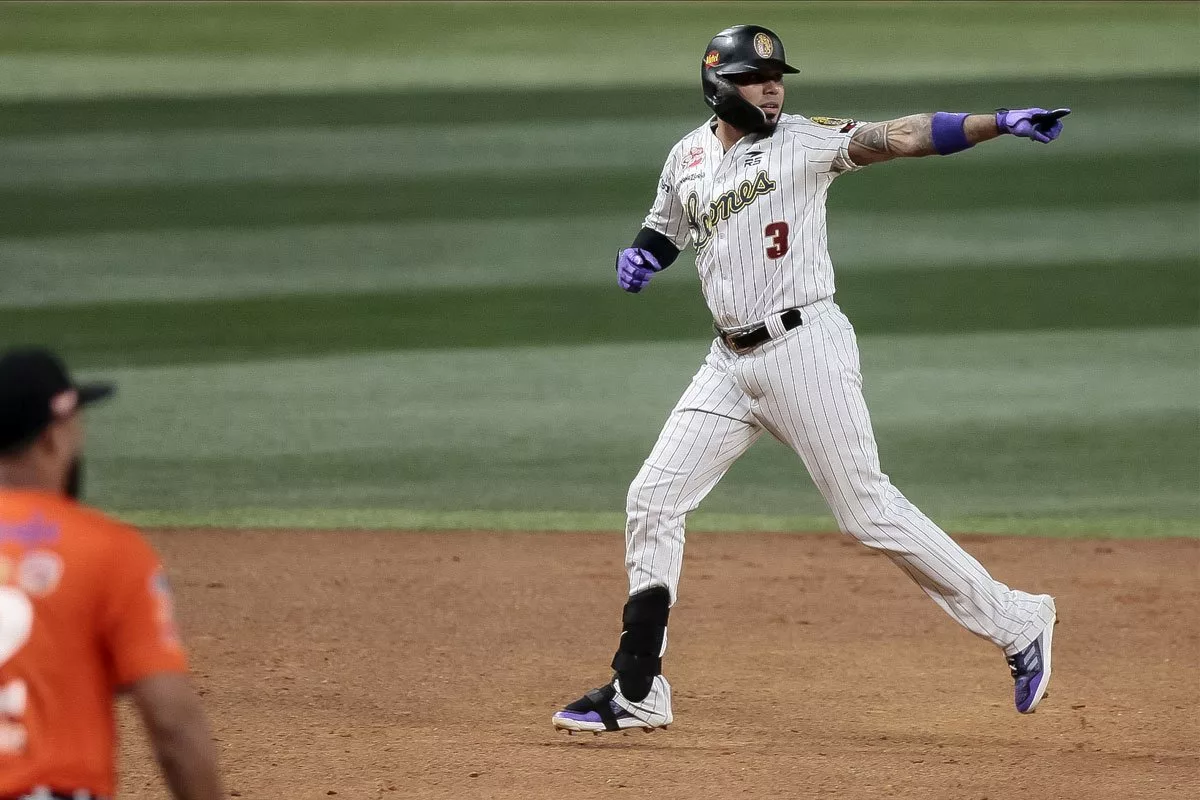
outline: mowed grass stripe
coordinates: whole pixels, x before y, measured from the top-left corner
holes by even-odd
[[[524,218],[644,212],[654,193],[654,176],[643,169],[572,172],[460,173],[455,176],[404,180],[229,182],[0,191],[0,238],[109,230],[150,230],[172,228],[249,227],[407,220]],[[1163,149],[1113,160],[1055,154],[1028,149],[1010,159],[926,160],[889,164],[872,171],[839,179],[830,192],[830,206],[870,211],[992,208],[1009,209],[1097,208],[1162,202],[1195,201],[1200,195],[1200,151]]]
[[[0,102],[0,137],[116,131],[139,132],[182,130],[245,130],[290,127],[344,127],[390,125],[461,125],[481,122],[540,125],[587,121],[639,121],[684,118],[702,121],[707,112],[697,84],[558,89],[423,89],[363,92],[234,94],[211,97],[118,97],[95,99]],[[894,109],[897,114],[948,109],[986,111],[1002,104],[1035,103],[1071,105],[1081,117],[1106,109],[1175,115],[1192,120],[1200,110],[1200,92],[1193,73],[1159,76],[1115,76],[1100,78],[980,79],[972,81],[915,81],[893,83],[822,81],[818,73],[789,79],[788,90],[794,93],[788,109],[803,113],[858,117],[876,109]]]
[[[203,458],[233,455],[304,455],[319,460],[324,453],[378,449],[382,438],[408,450],[507,449],[510,458],[537,458],[545,450],[568,452],[651,440],[710,345],[703,341],[673,342],[418,350],[303,357],[285,360],[174,366],[108,367],[80,374],[117,382],[122,388],[120,400],[97,409],[96,447],[133,458]],[[1127,415],[1194,413],[1200,382],[1194,366],[1200,350],[1200,328],[861,336],[867,395],[877,427],[933,435],[964,426],[990,437],[989,426],[1031,424],[1035,421],[1112,420]],[[1130,449],[1157,451],[1149,440]],[[630,453],[630,463],[639,463],[645,453]],[[627,401],[613,405],[614,393]],[[629,406],[645,413],[629,415]]]
[[[1020,249],[1023,266],[1057,266],[1092,263],[1117,263],[1135,272],[1145,264],[1170,260],[1197,259],[1200,255],[1200,203],[1160,204],[1099,208],[1074,207],[1040,210],[1035,214],[1023,209],[941,210],[910,212],[900,210],[881,212],[838,208],[828,221],[830,251],[839,277],[849,271],[931,267],[992,269],[1014,248]]]
[[[0,307],[136,300],[192,300],[200,298],[478,287],[587,284],[608,287],[614,286],[613,251],[630,240],[642,216],[633,212],[606,216],[297,226],[279,228],[125,231],[50,237],[0,239],[0,263],[6,267]],[[844,208],[830,218],[829,243],[839,277],[855,271],[944,268],[992,270],[1016,243],[1022,250],[1021,264],[1032,267],[1111,263],[1136,272],[1147,264],[1194,258],[1200,251],[1197,204],[1160,204],[1097,209],[1004,210],[863,212]],[[689,250],[655,285],[681,280],[697,282]],[[547,258],[547,248],[567,243],[559,256]]]
[[[1097,415],[1081,407],[1072,414],[1042,415],[952,424],[947,421],[897,425],[884,422],[877,425],[883,468],[912,501],[940,509],[943,514],[1023,515],[1156,514],[1169,518],[1193,517],[1200,523],[1200,495],[1195,490],[1200,471],[1200,414],[1196,409],[1131,411],[1110,415]]]
[[[527,122],[474,122],[447,127],[443,125],[278,128],[250,131],[201,130],[58,135],[0,139],[0,187],[127,185],[244,181],[397,178],[438,176],[452,183],[460,173],[572,171],[645,167],[655,175],[671,145],[703,118],[623,121],[605,120],[568,121],[532,126]]]
[[[916,41],[944,43],[948,54],[983,58],[970,36],[981,32],[1021,30],[1042,49],[1042,63],[1057,64],[1081,59],[1075,48],[1092,44],[1088,57],[1113,59],[1125,46],[1140,54],[1147,36],[1159,46],[1144,58],[1164,59],[1174,46],[1189,54],[1187,32],[1197,21],[1185,5],[1175,3],[1043,2],[1019,6],[1019,14],[1001,3],[921,2],[892,6],[858,2],[715,2],[700,4],[680,14],[680,4],[655,2],[560,2],[459,3],[427,2],[354,4],[349,12],[335,3],[175,3],[158,7],[135,4],[13,2],[5,4],[0,52],[55,53],[65,49],[83,53],[184,55],[208,52],[229,58],[266,53],[287,55],[317,52],[361,52],[410,56],[445,54],[464,57],[478,50],[528,59],[530,47],[542,46],[538,54],[604,61],[590,66],[618,71],[629,62],[614,59],[610,35],[625,33],[628,54],[684,48],[727,24],[731,11],[765,20],[761,24],[795,31],[797,55],[813,53],[810,45],[825,41],[829,53],[843,53],[832,45],[843,37],[852,38],[855,55],[911,54]],[[893,30],[907,24],[911,37],[901,41],[852,36],[856,31]],[[1116,25],[1127,34],[1116,42],[1107,34]]]
[[[86,370],[80,377],[114,379],[121,388],[116,399],[89,412],[90,496],[112,507],[205,510],[240,507],[492,509],[620,511],[626,486],[707,348],[703,341],[394,352],[219,364]],[[887,470],[907,494],[939,519],[968,514],[1053,516],[1080,513],[1172,517],[1197,516],[1195,480],[1200,443],[1194,403],[1197,332],[1186,328],[861,337],[866,392]],[[794,454],[765,437],[719,486],[704,510],[734,513],[824,514],[823,504]]]
[[[613,288],[585,286],[476,288],[346,295],[324,294],[246,299],[90,304],[0,311],[0,327],[7,341],[40,342],[61,349],[80,365],[218,362],[345,352],[627,341],[664,341],[711,336],[710,315],[690,282],[661,283],[634,299]],[[861,332],[939,332],[1175,326],[1197,324],[1200,293],[1194,262],[1189,260],[1146,265],[1136,272],[1111,264],[1056,267],[998,266],[991,270],[897,270],[842,275],[838,298]]]
[[[644,421],[644,435],[575,441],[560,435],[518,444],[501,435],[469,442],[415,444],[407,440],[408,425],[380,403],[373,426],[378,445],[317,452],[126,457],[111,431],[89,454],[94,498],[113,508],[203,510],[245,507],[379,508],[402,507],[449,511],[462,509],[620,511],[627,486],[652,443],[662,415]],[[1194,490],[1200,434],[1195,412],[1155,412],[1098,418],[1076,417],[1033,418],[981,425],[877,426],[882,465],[899,489],[936,520],[958,516],[1113,516],[1200,520],[1200,503]],[[705,503],[707,512],[823,515],[829,511],[795,453],[766,437],[733,467]],[[291,421],[301,438],[306,424],[336,425],[336,415]],[[207,413],[176,403],[176,413]]]
[[[452,183],[463,173],[576,172],[644,168],[649,175],[656,175],[674,142],[705,119],[700,113],[689,116],[627,120],[580,120],[545,122],[533,127],[527,122],[372,126],[350,127],[284,127],[249,131],[209,130],[56,134],[0,139],[0,188],[17,188],[187,184],[233,181],[332,181],[441,177]],[[1151,144],[1157,149],[1193,148],[1198,138],[1194,121],[1175,112],[1140,112],[1138,129],[1123,125],[1129,112],[1113,108],[1073,114],[1069,133],[1054,146],[1055,158],[1118,157]],[[1011,145],[980,148],[959,159],[1011,161],[1027,154],[1013,149]],[[864,116],[869,119],[885,119],[895,114],[875,111]]]
[[[187,230],[123,231],[53,237],[0,239],[0,261],[6,271],[0,307],[147,299],[180,301],[208,297],[388,291],[454,287],[461,288],[509,285],[615,284],[614,251],[631,238],[642,218],[632,214],[548,219],[441,220],[417,222]],[[562,243],[571,243],[559,257],[547,257],[547,250]],[[692,269],[685,256],[670,275]]]

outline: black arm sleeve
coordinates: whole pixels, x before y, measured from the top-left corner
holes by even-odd
[[[635,238],[632,247],[644,249],[652,254],[663,269],[671,265],[677,258],[680,252],[668,237],[658,232],[648,228],[642,228]]]

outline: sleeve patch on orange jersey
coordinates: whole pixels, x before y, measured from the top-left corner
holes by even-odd
[[[54,592],[61,580],[64,570],[63,560],[57,553],[47,550],[35,550],[24,555],[16,568],[16,579],[20,588],[33,597],[44,597]]]

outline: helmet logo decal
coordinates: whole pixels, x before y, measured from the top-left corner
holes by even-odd
[[[774,49],[774,44],[770,35],[760,32],[755,35],[753,42],[753,46],[755,51],[760,58],[767,59],[772,58]]]
[[[712,68],[716,66],[720,63],[720,53],[716,50],[712,50],[707,53],[704,59],[704,66],[707,68]]]

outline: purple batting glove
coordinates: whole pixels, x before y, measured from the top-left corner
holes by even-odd
[[[642,248],[626,248],[618,254],[616,265],[619,286],[624,290],[631,293],[638,293],[648,284],[652,275],[662,269],[652,254]]]
[[[998,130],[1001,134],[1007,133],[1045,143],[1052,141],[1058,137],[1064,127],[1060,119],[1070,113],[1070,108],[1059,108],[1051,111],[1035,107],[1015,110],[1003,109],[997,110],[995,117]]]

